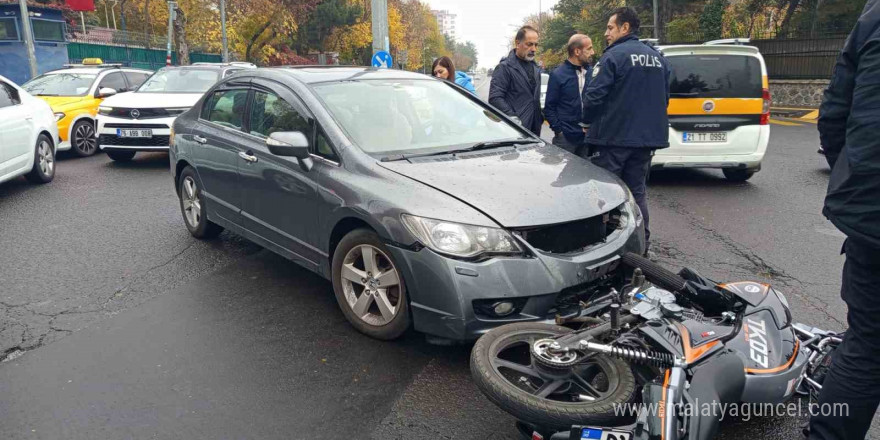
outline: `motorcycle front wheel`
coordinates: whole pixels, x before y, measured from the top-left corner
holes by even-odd
[[[535,341],[568,333],[570,329],[555,325],[532,323],[518,323],[503,326],[488,332],[479,339],[472,350],[470,364],[471,372],[477,386],[492,402],[519,420],[544,427],[566,429],[572,425],[616,426],[633,419],[637,411],[627,407],[633,400],[636,384],[635,378],[628,364],[621,360],[602,355],[595,356],[563,369],[549,369],[532,359],[531,348]]]

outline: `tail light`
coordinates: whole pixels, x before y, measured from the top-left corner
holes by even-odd
[[[760,125],[769,125],[771,102],[771,95],[769,89],[764,88],[762,92],[763,105],[762,109],[762,113],[760,119]]]

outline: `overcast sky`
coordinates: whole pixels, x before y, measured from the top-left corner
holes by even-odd
[[[507,54],[507,42],[512,40],[518,27],[522,24],[524,18],[529,15],[538,13],[539,6],[546,14],[559,0],[424,0],[435,10],[446,10],[457,15],[457,41],[472,41],[476,46],[478,53],[478,66],[484,68],[495,67],[500,58]]]

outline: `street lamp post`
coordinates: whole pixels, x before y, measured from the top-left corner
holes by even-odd
[[[659,39],[659,22],[658,24],[659,15],[658,0],[653,0],[653,19],[654,25],[653,34],[654,38]]]
[[[29,64],[30,72],[32,78],[38,76],[37,62],[36,58],[32,32],[31,30],[30,17],[27,7],[26,0],[19,0],[23,29],[22,29],[24,36]]]
[[[374,55],[380,51],[389,51],[388,23],[387,0],[372,0],[371,6],[372,10],[372,35],[373,39],[372,46],[372,51]]]
[[[176,2],[168,0],[169,11],[168,32],[167,42],[166,61],[166,66],[171,66],[172,54],[171,52],[172,48],[173,24],[174,12]]]
[[[220,5],[221,27],[222,49],[222,61],[225,63],[229,61],[228,50],[228,45],[226,25],[226,7],[225,0],[220,0],[219,5]]]

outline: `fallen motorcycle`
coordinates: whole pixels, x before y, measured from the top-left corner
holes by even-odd
[[[515,323],[496,328],[482,336],[472,349],[470,367],[477,386],[492,402],[518,419],[519,430],[529,438],[622,440],[643,439],[710,439],[716,435],[723,410],[734,404],[776,404],[786,402],[795,394],[817,396],[835,348],[842,342],[842,335],[794,323],[784,294],[760,282],[738,282],[718,284],[687,268],[676,274],[640,256],[629,254],[622,257],[628,284],[581,303],[581,312],[574,317],[557,317],[557,323],[576,327],[537,323]]]

